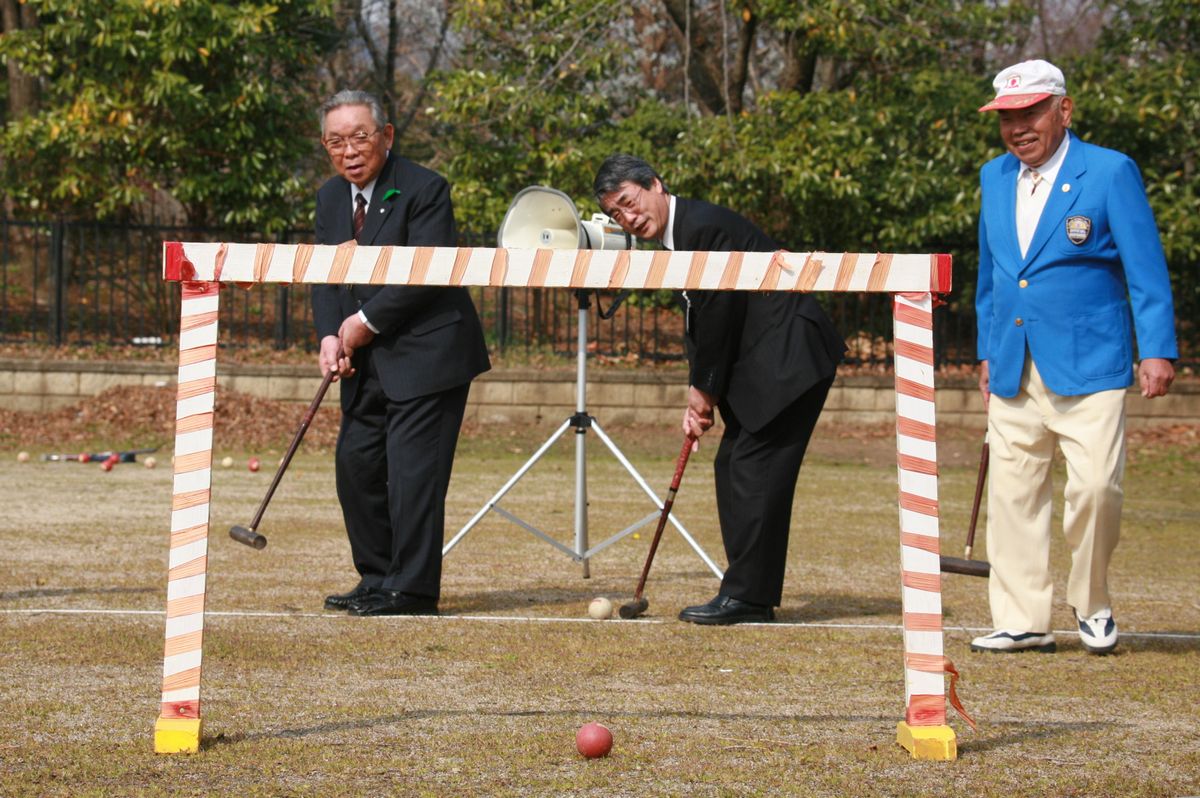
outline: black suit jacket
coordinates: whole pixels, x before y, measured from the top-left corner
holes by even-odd
[[[355,361],[368,356],[386,394],[392,401],[403,401],[463,385],[491,367],[477,311],[466,288],[357,285],[353,286],[321,285],[312,288],[313,314],[318,340],[337,333],[343,320],[361,309],[379,332],[370,345],[355,353]],[[458,246],[449,185],[439,174],[391,153],[378,176],[358,244],[365,245],[426,246]],[[316,209],[316,239],[319,244],[340,244],[353,239],[353,216],[350,183],[336,175],[318,189]],[[343,410],[350,408],[359,382],[353,377],[344,380],[341,395]]]
[[[844,341],[813,296],[792,292],[688,291],[691,307],[685,336],[690,364],[690,384],[728,404],[741,424],[752,433],[758,431],[818,382],[832,377],[846,349]],[[780,250],[780,245],[739,214],[709,203],[677,197],[672,233],[675,250],[764,252]]]

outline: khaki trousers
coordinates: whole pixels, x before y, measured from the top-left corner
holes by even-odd
[[[1051,468],[1055,444],[1062,450],[1067,467],[1063,529],[1071,554],[1071,567],[1067,588],[1067,601],[1084,618],[1111,605],[1106,573],[1119,536],[1125,451],[1124,390],[1109,390],[1081,396],[1059,396],[1046,387],[1028,356],[1019,392],[1014,398],[990,397],[988,414],[989,468],[987,551],[991,566],[989,597],[994,629],[1041,633],[1051,631],[1052,583],[1049,566],[1053,490]]]

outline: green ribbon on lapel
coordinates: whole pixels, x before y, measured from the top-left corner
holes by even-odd
[[[399,196],[401,192],[397,189],[393,188],[387,191],[383,197],[383,201],[387,201],[394,196]]]

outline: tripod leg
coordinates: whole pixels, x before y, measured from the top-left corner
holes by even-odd
[[[577,427],[576,432],[575,506],[574,518],[576,554],[580,557],[583,579],[590,578],[590,559],[586,555],[589,543],[588,531],[586,471],[586,427]]]
[[[657,507],[662,508],[662,502],[636,469],[628,460],[616,445],[602,429],[598,421],[592,419],[592,427],[614,456]],[[723,572],[688,532],[673,514],[669,514],[668,520],[719,580],[723,578]]]
[[[561,425],[556,431],[491,498],[443,548],[443,556],[449,553],[486,514],[496,507],[500,500],[529,470],[545,453],[570,427],[570,419]]]

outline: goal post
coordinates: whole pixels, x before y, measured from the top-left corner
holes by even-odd
[[[716,252],[375,246],[164,242],[163,278],[182,283],[176,438],[167,597],[167,615],[160,714],[155,727],[155,750],[161,753],[198,752],[201,741],[200,686],[207,557],[220,284],[348,284],[595,289],[647,289],[887,293],[893,296],[894,350],[905,705],[896,740],[917,759],[956,759],[955,733],[947,724],[939,551],[940,547],[932,315],[934,297],[951,290],[951,256],[943,254],[785,252]]]

